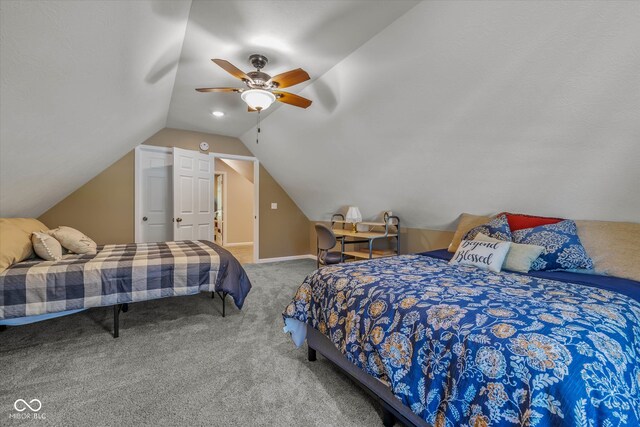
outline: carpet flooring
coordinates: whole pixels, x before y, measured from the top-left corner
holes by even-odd
[[[316,267],[312,259],[276,263],[244,265],[254,286],[241,312],[228,299],[226,319],[221,317],[221,300],[204,293],[193,296],[172,298],[133,304],[128,313],[121,314],[120,339],[111,338],[112,308],[96,308],[77,314],[34,324],[10,328],[0,334],[0,425],[71,425],[96,426],[149,425],[266,426],[382,426],[381,411],[378,405],[320,354],[316,363],[306,361],[306,347],[296,349],[288,336],[283,333],[281,313],[306,275]],[[15,419],[20,413],[13,408],[16,399],[41,400],[40,419]]]

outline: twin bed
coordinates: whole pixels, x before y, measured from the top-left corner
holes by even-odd
[[[26,260],[13,265],[0,275],[0,326],[19,325],[75,313],[93,307],[114,306],[114,337],[118,336],[120,310],[126,311],[130,303],[174,296],[192,295],[201,292],[217,292],[224,302],[227,295],[232,297],[237,307],[241,308],[247,295],[251,288],[251,284],[242,266],[228,251],[209,241],[180,241],[156,243],[105,245],[98,247],[96,255],[65,255],[61,261]]]
[[[382,402],[384,409],[384,425],[393,425],[396,418],[406,425],[454,426],[573,425],[640,425],[640,282],[609,276],[563,272],[497,273],[471,266],[448,264],[452,254],[444,250],[324,267],[308,276],[283,314],[285,326],[298,346],[307,340],[310,360],[315,360],[317,350],[342,369]]]

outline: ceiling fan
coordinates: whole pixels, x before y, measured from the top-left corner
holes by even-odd
[[[284,103],[303,108],[309,107],[313,101],[308,99],[279,89],[296,85],[310,79],[308,73],[300,68],[279,74],[273,77],[261,71],[267,64],[268,60],[264,55],[254,54],[249,56],[249,62],[257,70],[245,73],[226,60],[220,59],[211,60],[233,76],[243,81],[248,88],[231,88],[227,87],[217,88],[196,88],[197,92],[233,92],[240,93],[243,101],[247,103],[250,111],[261,111],[267,109],[275,100]]]

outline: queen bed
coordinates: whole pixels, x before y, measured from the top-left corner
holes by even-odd
[[[84,255],[69,254],[57,261],[46,261],[35,258],[16,263],[0,274],[0,326],[19,325],[75,313],[93,307],[114,306],[114,337],[118,336],[120,311],[126,311],[131,303],[167,297],[190,295],[205,292],[217,293],[223,300],[223,316],[225,296],[230,295],[238,308],[242,308],[246,296],[251,288],[251,284],[242,266],[229,252],[212,242],[202,240],[135,244],[115,244],[98,246],[96,254]]]
[[[310,360],[315,360],[317,350],[342,369],[382,402],[385,415],[384,425],[392,425],[395,418],[408,425],[456,426],[519,425],[640,425],[640,282],[611,276],[553,271],[538,271],[525,274],[505,271],[495,272],[468,265],[449,265],[452,253],[442,250],[320,268],[308,276],[283,314],[286,329],[298,346],[307,340]]]

